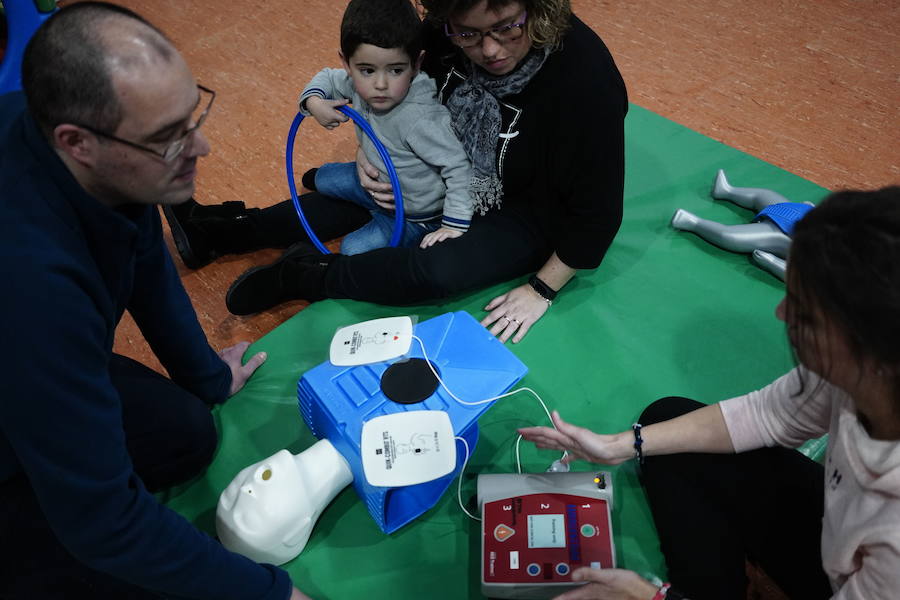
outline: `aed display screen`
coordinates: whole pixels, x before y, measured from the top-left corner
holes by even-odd
[[[528,528],[528,548],[562,548],[566,546],[566,534],[564,516],[563,514],[532,514],[527,516]]]

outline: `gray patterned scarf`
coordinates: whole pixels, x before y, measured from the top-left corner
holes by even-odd
[[[501,125],[499,99],[518,93],[524,88],[541,67],[550,53],[550,48],[531,50],[513,72],[499,77],[492,76],[470,62],[470,71],[468,79],[458,86],[450,96],[446,105],[451,115],[453,129],[463,146],[473,166],[473,174],[469,189],[476,211],[483,216],[491,208],[500,206],[503,194],[502,185],[496,170],[496,147]]]

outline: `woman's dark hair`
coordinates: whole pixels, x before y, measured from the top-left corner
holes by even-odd
[[[127,19],[146,25],[146,41],[161,55],[168,58],[174,50],[162,33],[137,14],[123,7],[101,2],[81,2],[60,9],[41,26],[30,41],[23,56],[22,71],[23,88],[30,112],[47,136],[58,125],[64,123],[83,124],[108,132],[114,132],[122,119],[122,109],[112,81],[108,63],[108,43],[104,34],[106,24],[113,19]]]
[[[387,49],[402,48],[414,65],[422,49],[421,30],[421,21],[417,12],[410,0],[351,0],[344,13],[341,25],[340,47],[344,57],[348,62],[361,44],[368,44]]]
[[[572,13],[570,0],[518,0],[527,12],[527,19],[525,27],[533,46],[539,48],[558,46],[570,25],[570,18]],[[479,4],[482,0],[419,0],[419,4],[426,10],[426,19],[438,23],[447,23],[451,17],[461,15]],[[493,11],[504,7],[517,0],[487,0],[486,8]]]
[[[816,308],[840,330],[860,364],[868,361],[878,366],[891,381],[895,395],[900,399],[900,187],[893,186],[874,191],[840,191],[831,194],[797,224],[793,234],[788,273],[790,293],[786,303],[788,327],[804,328],[802,314]],[[823,342],[813,337],[813,351],[822,359]]]

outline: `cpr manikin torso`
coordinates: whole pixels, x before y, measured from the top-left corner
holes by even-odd
[[[297,456],[286,450],[281,450],[268,458],[242,470],[222,493],[217,506],[216,526],[219,539],[226,548],[262,563],[282,564],[296,557],[305,547],[313,527],[323,510],[340,491],[352,482],[353,478],[349,464],[328,440],[321,440]]]
[[[781,226],[769,218],[763,217],[754,223],[735,225],[727,225],[703,219],[683,209],[678,209],[672,218],[671,225],[676,229],[695,233],[707,241],[725,249],[737,252],[752,253],[754,262],[783,280],[785,271],[785,260],[788,254],[791,240],[788,234],[792,229],[794,214],[787,218],[787,224],[782,219]],[[807,210],[806,206],[792,203],[781,195],[769,189],[734,187],[727,181],[724,171],[718,170],[711,195],[715,199],[725,199],[745,208],[753,210],[758,213],[769,207],[780,205],[801,216]]]

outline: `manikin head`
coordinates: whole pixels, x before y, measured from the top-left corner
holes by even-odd
[[[348,463],[327,440],[322,440],[296,456],[285,449],[242,470],[222,493],[217,506],[216,527],[221,542],[227,548],[261,563],[282,564],[296,557],[305,547],[315,523],[322,512],[338,492],[349,484],[353,478]]]

